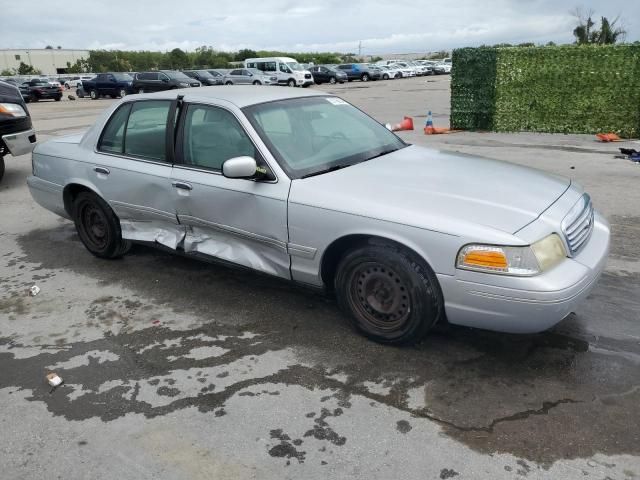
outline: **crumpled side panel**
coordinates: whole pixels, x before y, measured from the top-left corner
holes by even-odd
[[[203,229],[196,227],[188,227],[184,241],[184,249],[185,253],[198,252],[238,264],[270,274],[285,278],[290,278],[288,257],[283,259],[282,253],[277,246],[245,239],[239,241],[222,232],[216,232],[211,229]]]
[[[123,238],[131,240],[150,242],[156,242],[173,249],[177,249],[178,245],[185,239],[185,227],[180,225],[171,225],[170,223],[157,221],[139,221],[121,220],[120,223]]]

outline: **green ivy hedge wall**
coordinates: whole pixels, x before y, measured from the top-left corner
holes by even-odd
[[[614,132],[625,137],[637,137],[640,133],[640,45],[607,45],[603,46],[564,46],[496,48],[464,48],[453,51],[451,89],[451,127],[457,129],[488,130],[507,132],[518,131],[576,133]]]

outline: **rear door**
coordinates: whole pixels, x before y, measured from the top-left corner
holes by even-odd
[[[255,158],[258,164],[270,170],[248,131],[248,122],[241,123],[235,113],[221,106],[190,104],[182,111],[176,151],[177,155],[171,178],[175,207],[180,223],[186,227],[184,246],[185,252],[199,253],[241,265],[284,278],[290,278],[290,260],[287,250],[288,233],[287,228],[287,199],[290,183],[289,179],[278,179],[273,176],[260,181],[226,178],[221,174],[222,165],[226,159],[247,155]]]
[[[121,221],[123,237],[128,239],[157,242],[175,249],[183,237],[183,231],[178,224],[172,199],[172,189],[170,181],[173,153],[171,148],[167,148],[167,138],[173,139],[175,103],[169,100],[151,100],[145,99],[134,102],[126,102],[114,112],[101,134],[91,168],[90,177],[103,197],[111,206]],[[167,137],[167,125],[170,132]]]

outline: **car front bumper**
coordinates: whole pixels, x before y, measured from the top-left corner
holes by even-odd
[[[550,328],[575,311],[576,306],[586,298],[594,287],[605,266],[609,250],[610,235],[608,222],[596,212],[594,229],[588,242],[576,257],[568,258],[552,269],[542,274],[530,277],[516,277],[457,270],[455,275],[438,275],[444,298],[446,314],[449,323],[511,333],[536,333]]]
[[[32,129],[21,132],[3,135],[2,137],[2,141],[6,147],[13,156],[20,156],[31,152],[35,146],[36,142],[36,138],[35,131]]]

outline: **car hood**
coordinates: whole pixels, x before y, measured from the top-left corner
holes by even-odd
[[[568,189],[571,181],[562,177],[550,175],[534,169],[500,161],[459,154],[452,154],[416,146],[410,146],[378,158],[325,174],[293,181],[290,197],[290,202],[303,204],[458,235],[469,234],[469,225],[486,227],[513,234],[533,221]]]

